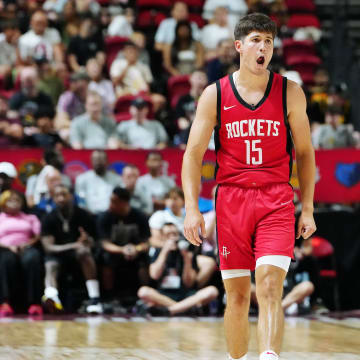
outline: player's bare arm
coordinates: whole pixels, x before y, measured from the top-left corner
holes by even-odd
[[[204,220],[198,208],[198,201],[201,176],[202,159],[207,148],[211,137],[212,132],[216,124],[216,110],[217,96],[216,85],[212,84],[205,89],[199,100],[195,118],[192,125],[185,153],[183,158],[182,173],[182,184],[185,197],[185,201],[186,215],[184,223],[184,235],[191,243],[198,246],[202,243],[198,232],[200,227],[202,236],[206,237]]]
[[[302,212],[299,221],[296,237],[299,238],[301,236],[305,239],[312,235],[315,231],[316,227],[313,216],[313,202],[315,182],[315,158],[314,151],[311,140],[309,121],[306,112],[306,99],[303,91],[299,85],[292,81],[288,80],[287,93],[287,98],[288,118],[295,147],[297,168],[300,186],[302,206]]]

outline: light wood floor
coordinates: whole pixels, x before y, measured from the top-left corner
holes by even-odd
[[[226,354],[222,319],[214,318],[201,319],[183,318],[146,320],[142,318],[113,318],[94,317],[90,318],[78,318],[71,321],[34,321],[27,319],[0,319],[0,359],[13,360],[63,359],[110,360],[114,359],[129,360],[186,360],[226,360]],[[282,360],[297,360],[301,359],[312,360],[360,360],[360,319],[345,322],[335,320],[330,322],[289,317],[286,321]],[[251,339],[249,351],[249,360],[259,359],[256,353],[256,322],[251,320]]]

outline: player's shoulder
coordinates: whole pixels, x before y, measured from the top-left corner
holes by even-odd
[[[301,96],[303,97],[304,96],[304,92],[301,86],[293,80],[287,79],[287,95],[288,99],[291,98]]]

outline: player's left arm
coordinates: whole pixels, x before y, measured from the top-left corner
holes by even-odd
[[[292,81],[288,80],[287,91],[287,100],[288,118],[295,147],[296,159],[301,194],[302,212],[299,219],[296,237],[299,238],[301,235],[305,240],[315,232],[316,228],[313,216],[313,202],[315,183],[315,156],[313,147],[311,141],[310,127],[308,118],[306,112],[306,100],[304,92],[299,85]]]

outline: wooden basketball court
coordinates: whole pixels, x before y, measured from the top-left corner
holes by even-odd
[[[63,359],[109,360],[113,359],[130,360],[186,360],[227,360],[223,330],[223,322],[221,318],[152,318],[154,319],[115,317],[81,317],[72,319],[54,320],[48,318],[41,320],[22,318],[0,319],[0,359],[14,360]],[[328,317],[312,318],[286,318],[282,360],[297,360],[301,359],[312,360],[351,360],[360,359],[360,319],[349,317],[339,320]],[[256,319],[251,319],[251,336],[249,360],[256,360]]]

